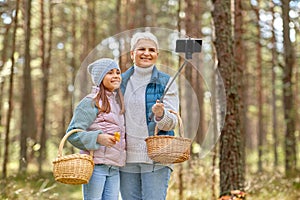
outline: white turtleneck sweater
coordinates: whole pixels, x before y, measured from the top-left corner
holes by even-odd
[[[145,93],[147,84],[149,83],[151,78],[152,72],[154,66],[146,68],[141,68],[134,65],[134,72],[128,81],[124,97],[126,111],[125,113],[127,141],[127,163],[153,163],[153,161],[148,157],[147,152],[145,138],[149,136],[148,131],[146,119],[145,102]],[[177,123],[177,119],[175,115],[168,112],[167,110],[173,109],[171,110],[178,111],[178,100],[177,87],[175,81],[171,86],[164,99],[165,108],[165,112],[163,118],[157,123],[159,129],[164,130],[169,130],[174,129]],[[170,78],[169,84],[171,80]]]

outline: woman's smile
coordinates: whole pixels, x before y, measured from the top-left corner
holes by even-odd
[[[158,57],[158,51],[156,48],[156,44],[151,40],[146,39],[142,39],[138,41],[134,50],[132,51],[131,52],[131,57],[134,63],[139,67],[149,67],[155,64]]]

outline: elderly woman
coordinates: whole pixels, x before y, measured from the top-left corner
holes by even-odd
[[[131,42],[131,50],[130,52],[134,65],[124,73],[122,75],[122,80],[121,89],[124,95],[127,145],[127,156],[126,165],[120,169],[121,196],[123,200],[162,200],[166,198],[169,179],[172,170],[169,166],[155,163],[148,157],[145,139],[147,137],[153,135],[156,123],[159,129],[159,135],[174,135],[173,130],[177,123],[177,117],[168,110],[178,111],[179,103],[176,83],[172,84],[165,96],[163,103],[159,101],[164,92],[171,80],[169,75],[158,70],[155,65],[159,54],[159,48],[157,39],[151,32],[140,32],[133,35]],[[150,117],[154,114],[154,117]]]

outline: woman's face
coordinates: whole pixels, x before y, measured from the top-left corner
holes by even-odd
[[[158,56],[158,51],[156,48],[155,42],[151,40],[147,39],[140,39],[137,43],[134,50],[132,51],[131,52],[131,58],[136,65],[144,68],[149,67],[156,63]]]
[[[109,71],[104,77],[102,82],[106,89],[110,91],[113,91],[119,88],[121,83],[121,74],[120,70],[116,69],[113,69]]]

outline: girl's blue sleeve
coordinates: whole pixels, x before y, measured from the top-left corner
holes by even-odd
[[[81,101],[76,108],[74,112],[73,116],[69,125],[67,131],[68,132],[74,129],[81,129],[85,131],[81,132],[76,132],[69,136],[67,140],[74,146],[82,150],[95,150],[99,149],[100,145],[100,144],[97,143],[97,139],[98,135],[103,132],[101,130],[91,131],[86,131],[89,126],[93,123],[97,116],[98,110],[95,106],[95,105],[92,99],[86,97],[81,100]]]

